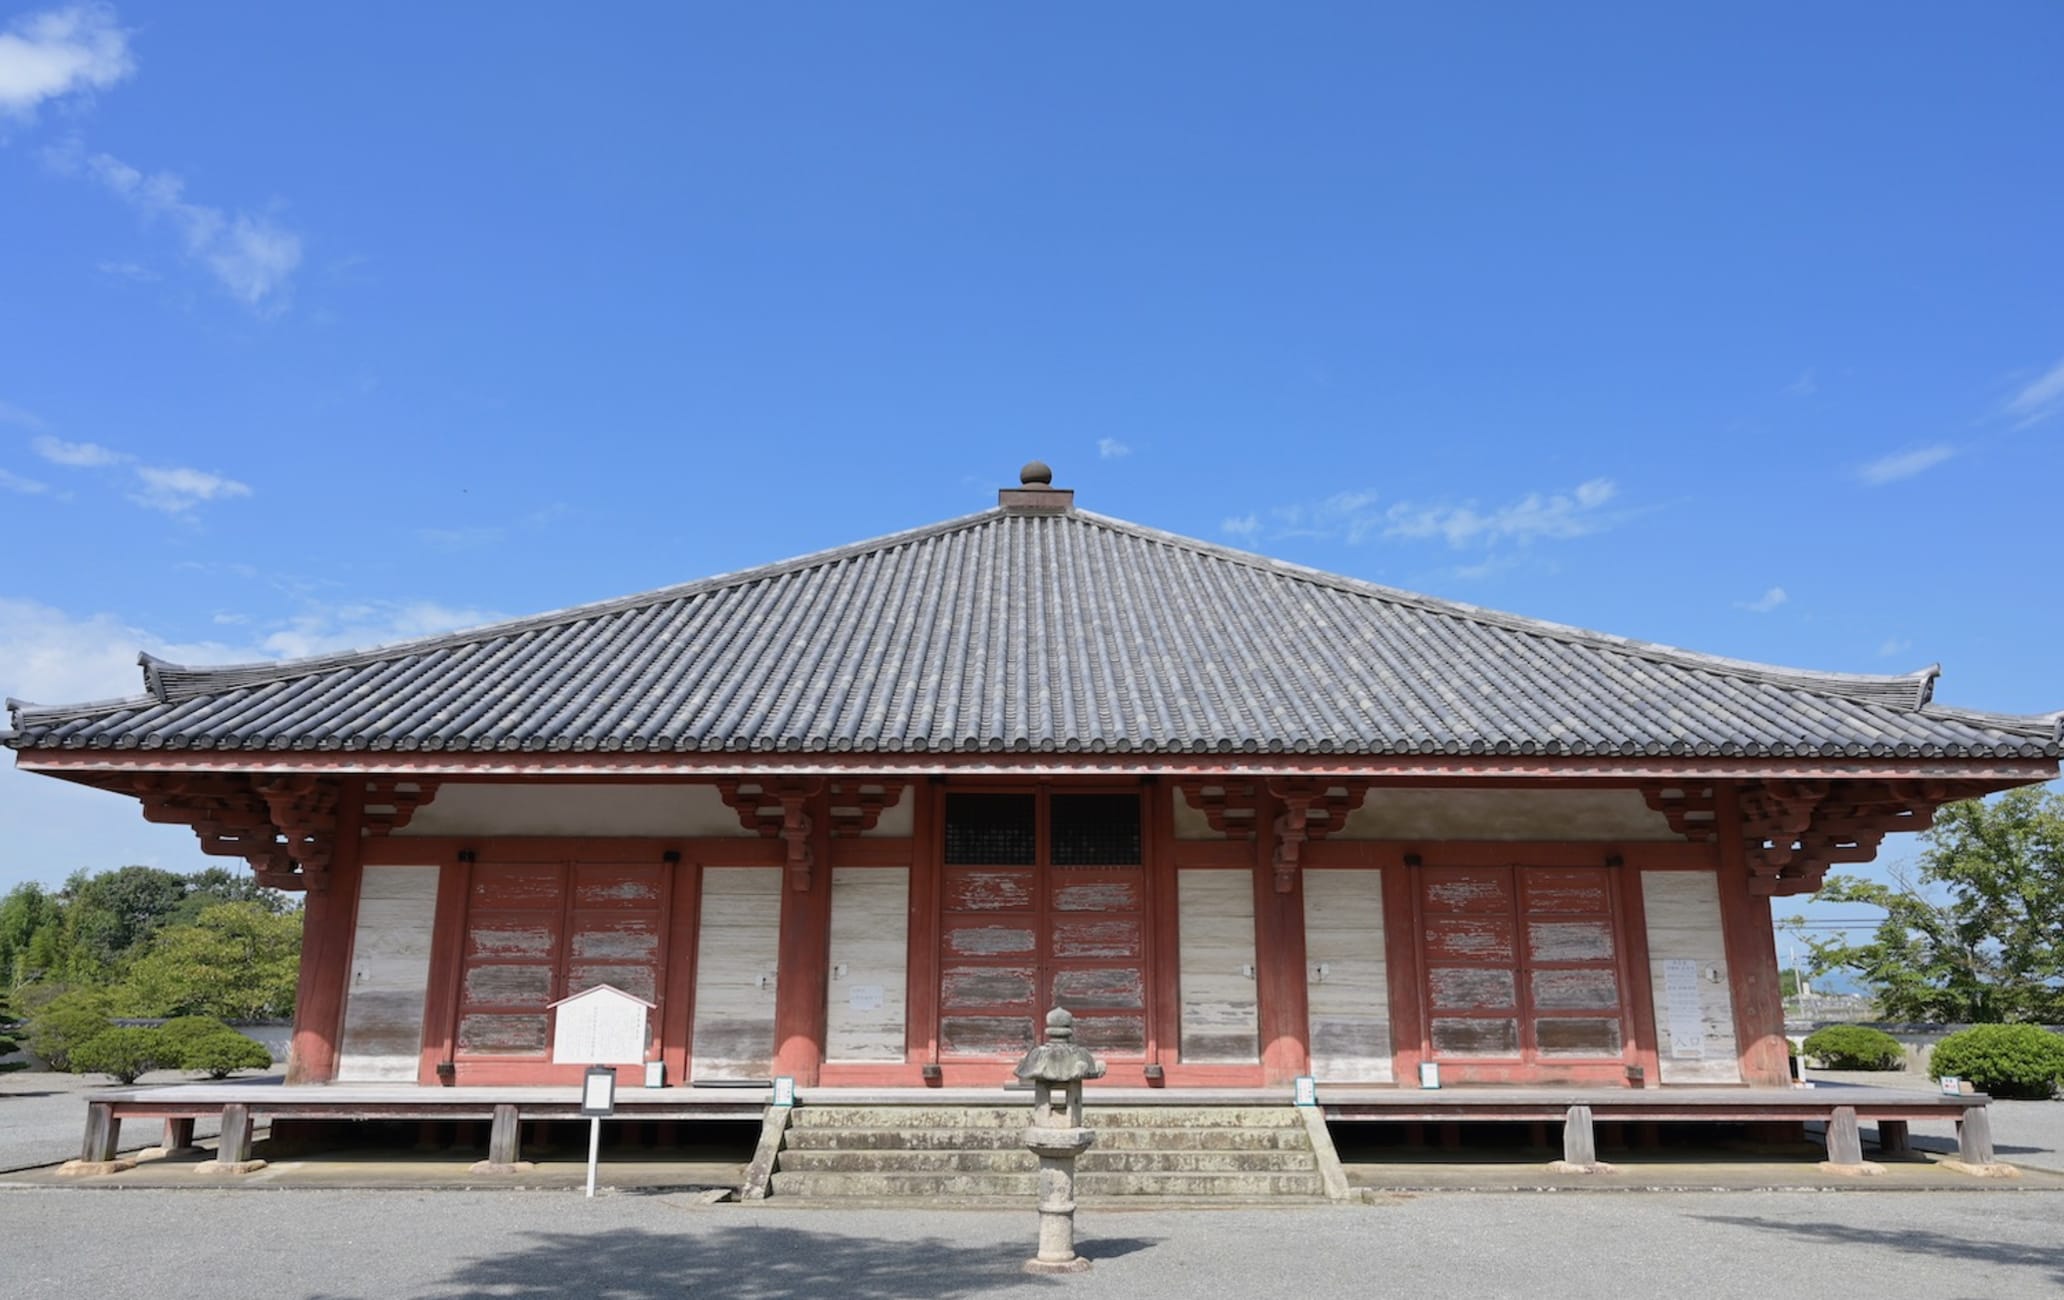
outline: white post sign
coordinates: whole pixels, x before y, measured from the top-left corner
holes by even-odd
[[[586,1197],[593,1198],[596,1190],[599,1156],[599,1141],[602,1119],[613,1114],[616,1083],[615,1070],[607,1066],[591,1066],[584,1075],[581,1105],[581,1113],[592,1121],[586,1188]]]

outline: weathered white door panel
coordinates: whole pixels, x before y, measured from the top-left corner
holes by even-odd
[[[1393,1062],[1381,871],[1310,868],[1302,873],[1304,895],[1309,1039],[1312,1075],[1321,1080],[1347,1082],[1392,1082]]]
[[[782,872],[775,867],[713,867],[703,869],[691,1055],[692,1080],[765,1079],[771,1075],[774,1047]]]
[[[906,1051],[906,976],[908,945],[908,870],[903,868],[835,868],[832,877],[826,1059],[833,1062],[903,1061]]]
[[[1664,1084],[1730,1084],[1742,1081],[1716,873],[1709,871],[1644,871],[1642,880],[1660,1080]]]
[[[363,870],[352,952],[351,982],[347,991],[337,1077],[341,1081],[414,1082],[418,1075],[439,869],[432,866],[367,866]]]
[[[1180,1059],[1185,1063],[1253,1063],[1259,1060],[1259,1039],[1253,880],[1249,871],[1233,869],[1186,869],[1178,872]]]

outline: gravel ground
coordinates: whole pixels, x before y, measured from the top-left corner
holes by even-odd
[[[150,1295],[168,1300],[238,1297],[539,1297],[579,1294],[627,1300],[677,1296],[895,1298],[1041,1295],[1354,1297],[1459,1293],[1483,1297],[1699,1296],[1701,1300],[1762,1299],[1788,1291],[1944,1299],[2055,1296],[2064,1285],[2059,1194],[2017,1191],[1945,1195],[1772,1193],[1608,1195],[1436,1195],[1337,1208],[1083,1212],[1080,1243],[1095,1271],[1066,1279],[1027,1278],[1018,1271],[1035,1231],[1028,1211],[813,1210],[697,1205],[683,1197],[617,1195],[586,1201],[573,1193],[182,1192],[70,1190],[0,1191],[0,1239],[8,1242],[8,1296]]]
[[[41,1072],[16,1072],[0,1075],[0,1172],[61,1162],[79,1156],[86,1115],[85,1095],[114,1086],[106,1076],[79,1076]],[[125,1122],[120,1146],[127,1151],[156,1144],[163,1132],[160,1122]],[[192,1083],[192,1076],[173,1071],[144,1075],[143,1083]],[[195,1130],[197,1137],[214,1137],[220,1129],[216,1120],[197,1120]]]

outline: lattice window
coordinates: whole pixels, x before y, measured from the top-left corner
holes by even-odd
[[[1138,865],[1142,861],[1140,800],[1136,794],[1055,794],[1050,797],[1051,864],[1059,867]]]
[[[952,865],[1031,865],[1037,860],[1037,798],[1030,794],[948,793],[945,810],[945,863]]]

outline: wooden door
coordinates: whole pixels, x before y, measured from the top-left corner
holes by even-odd
[[[694,1082],[769,1079],[776,1046],[775,1024],[782,874],[776,867],[705,867],[703,873],[695,981],[690,1072]]]
[[[338,1081],[414,1082],[417,1077],[423,1032],[438,873],[434,866],[375,866],[363,870],[337,1070]]]
[[[1145,906],[1138,792],[951,792],[946,795],[945,864],[941,890],[939,1040],[942,1057],[1016,1061],[1038,1038],[1046,1011],[1059,1005],[1075,1015],[1078,1041],[1115,1060],[1143,1060],[1147,1038]]]
[[[1509,1082],[1562,1079],[1618,1082],[1629,1050],[1612,877],[1608,869],[1428,867],[1419,871],[1420,932],[1424,1006],[1432,1056],[1464,1081]]]

